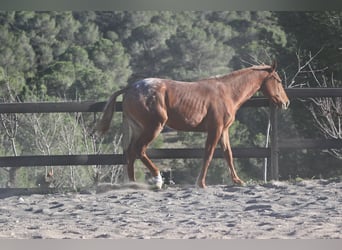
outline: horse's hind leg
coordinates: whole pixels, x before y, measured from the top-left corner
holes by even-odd
[[[243,182],[238,176],[234,167],[233,158],[232,152],[229,139],[229,135],[228,128],[224,130],[221,137],[221,145],[223,152],[225,158],[227,162],[231,176],[233,182],[237,184],[243,184]]]
[[[140,137],[137,141],[136,148],[136,152],[138,156],[143,163],[149,170],[151,173],[154,182],[158,188],[161,188],[162,184],[162,180],[159,169],[156,166],[147,155],[146,152],[148,145],[158,136],[162,129],[164,124],[158,123],[154,125],[153,124],[149,124],[148,128],[145,128]]]
[[[137,157],[136,152],[134,148],[134,144],[131,144],[125,153],[127,165],[127,172],[129,180],[130,181],[136,181],[135,177],[134,168],[134,163]]]
[[[126,159],[127,167],[127,173],[129,181],[135,181],[134,164],[135,161],[137,157],[136,150],[136,142],[137,138],[140,134],[142,129],[141,128],[135,121],[128,116],[129,115],[124,114],[123,117],[123,146],[124,154]]]

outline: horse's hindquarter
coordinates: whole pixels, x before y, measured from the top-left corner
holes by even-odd
[[[131,86],[124,96],[123,103],[123,110],[124,114],[128,116],[143,126],[148,126],[152,121],[157,122],[164,123],[167,118],[165,107],[165,91],[164,86],[160,83],[161,79],[153,78],[149,78],[137,82],[131,85]]]

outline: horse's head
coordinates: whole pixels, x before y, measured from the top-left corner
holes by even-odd
[[[279,107],[285,109],[287,109],[290,103],[290,102],[286,93],[283,87],[282,82],[277,72],[276,71],[276,62],[273,62],[269,74],[265,79],[262,85],[261,90],[263,94],[270,98],[271,101]]]

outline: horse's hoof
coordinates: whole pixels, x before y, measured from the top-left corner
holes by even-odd
[[[163,185],[163,180],[160,174],[159,175],[152,177],[151,182],[152,180],[152,185],[156,187],[157,189],[161,189]]]
[[[235,183],[237,185],[241,186],[245,186],[246,185],[244,181],[243,183],[243,181],[239,179],[235,179],[234,181],[233,179],[233,183]]]
[[[205,189],[206,187],[206,185],[205,184],[201,182],[197,182],[196,185],[197,188]]]

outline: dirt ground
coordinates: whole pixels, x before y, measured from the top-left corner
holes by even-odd
[[[191,186],[171,186],[159,191],[154,191],[143,185],[103,187],[95,191],[80,193],[54,194],[40,195],[36,194],[23,196],[15,195],[0,199],[0,239],[62,239],[66,238],[79,239],[93,239],[97,238],[116,239],[148,239],[152,238],[163,239],[280,239],[288,238],[293,239],[309,239],[342,238],[342,183],[328,180],[310,180],[296,183],[282,182],[274,182],[262,185],[232,186],[210,186],[204,190]]]

